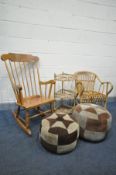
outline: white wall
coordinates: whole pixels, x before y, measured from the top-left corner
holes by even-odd
[[[49,79],[53,78],[54,72],[59,73],[63,71],[68,73],[72,73],[76,71],[83,70],[89,70],[95,72],[100,76],[102,80],[109,80],[114,84],[114,89],[110,96],[116,96],[116,0],[27,0],[0,0],[0,54],[4,53],[11,52],[31,53],[40,57],[40,71],[41,79]],[[14,101],[15,99],[8,79],[3,62],[0,60],[0,103]]]

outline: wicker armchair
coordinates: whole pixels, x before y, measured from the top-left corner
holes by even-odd
[[[114,86],[110,83],[112,82],[104,82],[100,80],[100,79],[95,73],[86,71],[82,71],[78,72],[74,73],[74,74],[76,89],[75,88],[76,94],[75,99],[77,102],[77,98],[80,102],[81,103],[99,103],[105,106],[104,107],[108,106],[107,105],[108,96],[111,91],[112,91],[113,87]]]

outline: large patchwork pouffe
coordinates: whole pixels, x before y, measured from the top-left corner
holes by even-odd
[[[72,114],[72,118],[79,124],[80,128],[80,137],[91,141],[100,141],[104,139],[108,132],[111,126],[112,118],[111,114],[104,108],[100,106],[93,104],[88,104],[84,103],[82,104],[78,104],[75,108]]]
[[[73,150],[76,146],[79,135],[79,125],[72,119],[71,118],[68,114],[61,116],[63,115],[58,115],[55,113],[52,114],[52,115],[42,120],[40,130],[40,140],[43,146],[48,150],[55,153],[60,153],[58,154],[69,152]]]

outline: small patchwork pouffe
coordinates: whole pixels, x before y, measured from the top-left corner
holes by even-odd
[[[72,151],[76,146],[79,135],[79,125],[72,119],[71,118],[68,114],[61,116],[63,115],[58,115],[55,113],[52,114],[52,115],[42,120],[40,128],[40,140],[42,145],[48,150],[52,152],[61,154],[64,153]]]
[[[90,141],[100,141],[104,139],[108,132],[111,126],[112,118],[111,114],[104,108],[100,106],[93,104],[88,104],[84,103],[82,104],[78,104],[75,108],[72,114],[72,118],[79,124],[80,128],[80,137]]]

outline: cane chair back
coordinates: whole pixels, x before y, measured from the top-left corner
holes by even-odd
[[[94,90],[96,78],[96,74],[95,74],[91,72],[86,72],[82,71],[84,72],[79,72],[76,74],[75,75],[76,81],[79,80],[82,82],[83,86],[85,91],[90,91]]]

